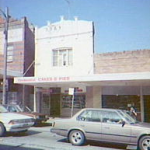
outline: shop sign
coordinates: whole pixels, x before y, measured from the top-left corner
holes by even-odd
[[[75,87],[74,89],[74,93],[81,93],[85,91],[83,89],[79,87]],[[65,90],[64,92],[70,94],[68,95],[73,95],[68,93],[70,93],[70,91],[69,90]],[[69,87],[69,89],[70,89],[70,88]]]
[[[70,81],[70,77],[36,77],[38,78],[34,77],[24,77],[26,78],[21,78],[17,79],[16,77],[15,83],[21,82],[21,83],[36,82],[55,82],[58,81],[56,82],[65,81]]]
[[[69,88],[69,95],[74,95],[74,88]]]

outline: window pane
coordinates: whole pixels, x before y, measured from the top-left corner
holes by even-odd
[[[101,111],[87,110],[88,111],[84,111],[78,118],[78,120],[84,121],[97,122],[101,122]]]
[[[69,66],[73,65],[73,58],[72,49],[63,49],[65,48],[61,49],[53,50],[53,66]]]
[[[13,60],[13,49],[14,47],[9,45],[7,49],[7,62],[12,62]]]
[[[58,51],[54,50],[53,51],[53,66],[58,66]]]
[[[102,114],[103,120],[102,118],[103,122],[112,123],[119,123],[122,119],[116,112],[106,111],[105,110]]]
[[[73,57],[72,50],[69,50],[68,53],[68,64],[70,67],[73,63]]]

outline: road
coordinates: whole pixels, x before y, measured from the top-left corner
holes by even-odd
[[[0,150],[123,150],[127,148],[124,146],[119,145],[107,144],[96,142],[88,142],[86,145],[82,146],[74,146],[67,142],[66,138],[59,136],[50,132],[50,130],[51,126],[50,126],[46,124],[46,125],[38,127],[33,127],[29,129],[28,133],[10,133],[5,136],[0,138]]]

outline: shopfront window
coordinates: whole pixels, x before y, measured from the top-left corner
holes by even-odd
[[[74,108],[76,108],[80,109],[85,108],[85,95],[84,94],[82,95],[75,95],[74,100]],[[71,108],[72,106],[72,96],[70,95],[64,95],[62,98],[62,108]]]
[[[13,51],[14,47],[12,46],[8,46],[7,55],[7,62],[12,62],[13,60],[13,55],[14,57]]]
[[[117,109],[130,110],[130,107],[133,106],[135,108],[136,112],[140,112],[140,99],[139,95],[103,95],[102,98],[103,99],[102,103],[102,107],[105,108],[112,108]]]

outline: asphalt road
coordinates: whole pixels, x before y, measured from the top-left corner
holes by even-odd
[[[67,142],[66,138],[59,136],[50,132],[50,128],[52,127],[47,124],[44,124],[46,125],[35,127],[33,127],[29,129],[28,133],[10,133],[5,136],[0,138],[0,150],[122,150],[126,149],[126,146],[124,146],[116,144],[109,144],[97,142],[87,142],[87,144],[83,146],[74,146]]]

